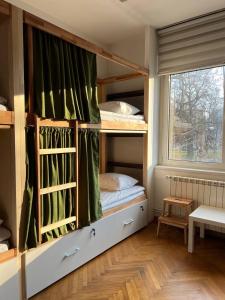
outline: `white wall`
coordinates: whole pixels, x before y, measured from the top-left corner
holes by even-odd
[[[120,42],[113,44],[109,46],[109,50],[114,53],[126,58],[126,59],[138,64],[144,66],[145,54],[145,33],[143,30],[143,34],[139,34],[125,39]],[[143,79],[138,79],[134,80],[131,80],[115,84],[109,85],[108,90],[109,93],[123,92],[135,90],[139,90],[143,89],[144,83]],[[123,67],[117,64],[109,63],[109,76],[124,74],[133,72],[132,70]]]

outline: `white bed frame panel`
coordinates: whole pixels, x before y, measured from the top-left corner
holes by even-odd
[[[0,264],[0,299],[3,300],[19,300],[20,298],[20,283],[19,272],[18,263],[18,259],[17,257]]]
[[[137,231],[147,225],[147,199],[137,204],[101,219],[87,227],[76,231],[65,236],[43,245],[35,249],[29,251],[25,254],[26,274],[26,286],[27,298],[31,297],[42,290],[87,262]],[[96,231],[94,236],[93,228]]]

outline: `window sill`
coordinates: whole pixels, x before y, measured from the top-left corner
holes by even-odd
[[[221,170],[216,170],[202,169],[198,169],[183,167],[179,167],[164,165],[158,165],[154,168],[158,170],[163,170],[174,171],[188,173],[203,174],[218,175],[225,176],[225,171]]]

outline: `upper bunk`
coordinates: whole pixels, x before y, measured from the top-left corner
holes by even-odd
[[[101,132],[110,133],[131,133],[142,134],[146,133],[148,129],[148,125],[146,121],[146,115],[144,115],[146,109],[144,101],[145,94],[145,90],[132,91],[106,95],[105,90],[106,85],[144,77],[144,75],[137,72],[116,76],[113,76],[102,79],[98,79],[99,95],[100,105],[108,101],[112,102],[113,101],[122,101],[129,105],[130,104],[139,110],[139,115],[129,115],[117,113],[110,111],[100,110],[101,116],[101,124],[80,124],[80,128],[98,128]]]
[[[123,67],[130,69],[130,73],[102,78],[98,78],[97,81],[99,96],[99,103],[106,101],[105,89],[106,85],[119,82],[136,79],[142,77],[146,83],[149,79],[149,71],[148,69],[119,56],[104,49],[69,32],[35,16],[27,12],[24,12],[24,22],[28,27],[28,32],[31,32],[30,28],[34,27],[51,34],[84,49],[89,51],[106,60],[117,64]],[[145,90],[144,98],[147,98],[144,102],[144,116],[143,120],[140,120],[134,116],[125,119],[118,116],[108,117],[105,119],[101,114],[101,123],[97,124],[79,123],[79,128],[99,129],[103,133],[130,133],[145,134],[148,130],[148,117],[147,110],[148,102],[147,100],[149,91]],[[32,34],[28,34],[28,43],[29,47],[32,47]],[[28,54],[30,56],[27,60],[32,61],[32,55],[30,50]],[[30,69],[28,73],[32,76],[34,70]],[[143,85],[148,87],[147,83]],[[29,88],[32,92],[32,87]]]

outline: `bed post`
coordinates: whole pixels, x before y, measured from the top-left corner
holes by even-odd
[[[107,169],[107,137],[105,133],[101,133],[100,136],[100,173],[105,173]],[[106,98],[105,85],[101,83],[100,82],[98,86],[99,90],[99,102],[101,103],[106,101]]]
[[[27,27],[27,32],[28,56],[28,99],[29,109],[29,113],[33,113],[34,111],[33,91],[33,74],[34,76],[33,69],[33,31],[31,26],[29,24]]]

